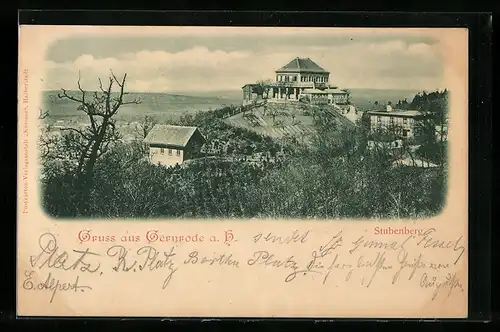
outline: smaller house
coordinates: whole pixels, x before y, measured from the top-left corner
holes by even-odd
[[[197,127],[180,126],[170,125],[161,125],[157,124],[152,129],[143,141],[149,146],[149,160],[153,163],[168,166],[173,166],[177,164],[181,164],[187,160],[196,158],[206,140]]]
[[[247,84],[242,87],[243,93],[243,99],[245,103],[243,104],[246,104],[254,100],[260,99],[259,98],[259,96],[257,92],[256,93],[257,84]]]
[[[370,120],[370,126],[373,133],[381,129],[398,128],[402,131],[402,138],[410,138],[415,137],[419,121],[425,121],[426,117],[423,112],[415,110],[393,110],[389,103],[387,107],[387,111],[368,111],[366,113]]]
[[[346,92],[348,91],[337,88],[331,88],[323,90],[328,93],[328,103],[331,104],[335,104],[344,105],[348,103],[349,99],[349,92]]]
[[[301,96],[303,96],[312,104],[328,104],[328,93],[322,90],[317,89],[313,88],[314,89],[305,89],[301,92]]]

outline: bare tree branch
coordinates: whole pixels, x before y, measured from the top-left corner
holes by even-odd
[[[62,99],[65,98],[69,99],[76,102],[81,103],[85,105],[86,104],[84,100],[76,98],[76,97],[69,95],[68,95],[66,90],[64,89],[60,89],[62,90],[62,94],[58,94],[58,97]]]
[[[121,105],[134,104],[139,104],[141,103],[140,98],[135,98],[134,100],[128,101],[123,101],[122,100]]]
[[[103,88],[103,86],[101,78],[98,78],[99,85],[99,89],[105,94],[108,92]],[[97,92],[95,92],[96,97],[97,96]]]
[[[77,83],[78,87],[82,94],[82,103],[85,104],[85,100],[86,92],[82,89],[80,81],[81,81],[81,75],[80,70],[78,74],[78,79]]]
[[[48,117],[49,115],[49,111],[43,111],[40,107],[39,112],[38,120],[39,119],[44,119]]]
[[[111,69],[110,72],[112,76],[112,77],[116,82],[119,86],[121,88],[125,87],[124,86],[124,85],[126,78],[127,74],[125,73],[121,84],[120,82]]]
[[[62,128],[59,130],[64,131],[72,131],[77,133],[81,135],[83,137],[81,138],[87,139],[91,139],[91,137],[87,135],[83,132],[82,131],[75,128]]]

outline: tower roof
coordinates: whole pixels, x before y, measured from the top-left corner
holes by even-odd
[[[330,73],[324,69],[317,64],[309,58],[301,58],[297,57],[291,61],[286,65],[275,71],[278,72],[298,72],[319,73]]]

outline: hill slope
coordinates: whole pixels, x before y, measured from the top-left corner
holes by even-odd
[[[132,100],[137,97],[141,100],[140,104],[123,105],[118,115],[118,120],[127,121],[134,121],[138,120],[146,115],[155,116],[160,120],[165,119],[178,118],[185,113],[194,113],[198,111],[219,108],[224,105],[237,104],[241,103],[241,101],[233,99],[214,97],[197,97],[191,96],[160,93],[130,93],[126,95],[126,100]],[[50,111],[49,121],[54,121],[72,119],[77,119],[83,117],[82,112],[77,111],[78,104],[72,101],[58,98],[59,91],[44,91],[43,98],[44,110]],[[78,92],[70,93],[78,96]]]

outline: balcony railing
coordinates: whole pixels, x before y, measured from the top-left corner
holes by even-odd
[[[296,81],[292,82],[288,82],[282,81],[284,82],[273,82],[269,85],[272,87],[301,87],[310,88],[314,87],[322,89],[323,88],[327,88],[331,85],[330,84],[325,82],[302,82]]]

